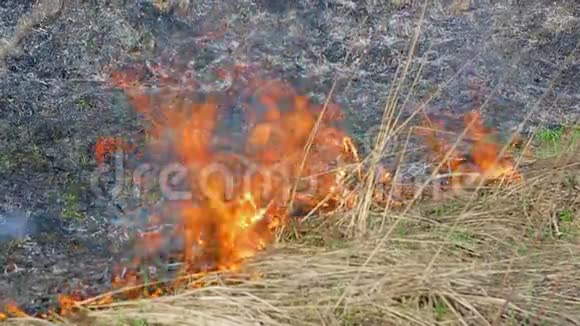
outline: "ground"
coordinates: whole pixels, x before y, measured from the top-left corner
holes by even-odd
[[[450,4],[435,0],[423,10],[423,2],[375,1],[248,1],[131,1],[6,1],[0,3],[0,266],[5,266],[0,281],[0,300],[11,299],[31,314],[54,306],[57,294],[83,281],[85,292],[97,294],[109,288],[111,264],[124,252],[127,239],[124,214],[131,205],[125,197],[96,196],[90,182],[96,167],[94,147],[98,137],[113,136],[139,139],[143,124],[122,93],[104,84],[112,67],[133,62],[178,62],[213,89],[224,86],[216,81],[215,68],[242,64],[289,81],[320,102],[336,82],[333,98],[346,111],[347,130],[366,154],[392,85],[400,85],[398,109],[406,120],[419,106],[435,117],[455,116],[481,105],[482,117],[505,137],[517,132],[527,137],[542,129],[535,144],[548,157],[561,154],[560,127],[577,126],[580,109],[580,65],[577,58],[580,38],[580,6],[574,1],[461,1]],[[376,218],[384,223],[370,228],[379,239],[391,225],[396,235],[382,242],[344,240],[341,231],[316,232],[278,245],[257,263],[258,268],[278,267],[279,278],[270,275],[249,288],[257,293],[269,281],[281,290],[304,282],[304,287],[280,297],[259,296],[238,305],[265,304],[264,311],[253,311],[268,324],[300,324],[296,307],[310,306],[307,321],[313,324],[379,324],[383,317],[391,323],[429,324],[427,312],[443,319],[481,323],[479,314],[504,316],[498,306],[513,314],[513,323],[521,323],[527,312],[539,313],[536,321],[531,313],[529,323],[579,324],[578,303],[580,280],[573,280],[573,270],[578,268],[578,212],[574,210],[577,182],[572,173],[556,179],[573,181],[519,198],[516,190],[472,205],[461,203],[425,211],[410,211],[398,218],[424,217],[425,222],[413,221],[394,225],[397,215]],[[497,290],[497,281],[509,288],[527,287],[528,295],[509,301],[510,291]],[[427,173],[428,164],[414,159],[406,167],[413,176]],[[563,304],[546,309],[542,304],[554,299],[542,292],[548,287]],[[544,206],[530,210],[526,203],[545,196],[550,195]],[[445,258],[425,269],[439,244]],[[410,62],[408,79],[397,81],[395,73]],[[549,221],[556,218],[564,224],[555,239]],[[578,170],[573,160],[558,162],[561,171]],[[410,61],[407,54],[419,27],[420,32]],[[553,283],[558,275],[569,288],[561,291]],[[544,180],[550,168],[530,168]],[[136,319],[138,308],[131,307],[123,318]],[[375,247],[380,259],[363,263]],[[420,154],[425,148],[415,139],[412,148]],[[372,302],[386,288],[385,301]],[[524,280],[506,268],[531,276]],[[151,321],[164,322],[151,311]],[[209,310],[207,318],[223,318]],[[305,302],[289,303],[291,295]],[[329,302],[313,302],[317,297],[328,298]],[[545,221],[537,212],[552,214]],[[211,289],[199,295],[212,298]],[[321,264],[333,270],[318,271]],[[228,297],[218,292],[216,301]],[[174,303],[168,298],[160,308]]]

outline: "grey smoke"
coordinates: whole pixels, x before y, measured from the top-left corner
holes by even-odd
[[[6,241],[20,239],[25,237],[28,233],[29,218],[28,214],[22,212],[10,211],[8,212],[4,211],[0,211],[0,241]]]

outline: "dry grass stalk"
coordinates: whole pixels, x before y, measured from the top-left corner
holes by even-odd
[[[30,13],[20,18],[11,36],[4,39],[0,39],[0,68],[6,57],[17,54],[19,50],[19,43],[25,36],[29,34],[35,25],[41,23],[47,19],[56,15],[62,10],[64,4],[64,0],[39,0],[33,7]]]

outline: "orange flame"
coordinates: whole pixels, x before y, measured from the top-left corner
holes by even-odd
[[[28,314],[27,314],[16,305],[16,303],[12,302],[8,302],[7,304],[6,302],[4,309],[5,313],[0,314],[0,320],[2,320],[2,318],[7,319],[8,317],[9,316],[17,318],[24,318],[28,317]]]
[[[193,99],[181,89],[177,92],[171,91],[176,84],[166,78],[153,96],[135,89],[141,82],[134,72],[129,74],[117,73],[112,75],[113,85],[124,89],[134,107],[150,121],[148,132],[152,137],[150,150],[160,157],[173,157],[186,171],[188,188],[191,192],[191,198],[169,201],[162,212],[151,217],[157,222],[167,222],[176,218],[177,222],[169,237],[181,239],[179,259],[185,263],[184,271],[191,272],[208,269],[223,270],[237,269],[241,261],[254,255],[271,241],[275,228],[284,223],[288,216],[286,211],[292,187],[296,185],[295,205],[309,210],[330,194],[337,193],[342,189],[340,167],[346,162],[358,160],[356,149],[339,125],[342,117],[339,107],[330,103],[322,117],[323,106],[312,104],[306,96],[300,95],[283,83],[259,81],[250,84],[257,99],[255,104],[242,103],[248,130],[245,136],[235,139],[222,131],[221,121],[229,115],[225,103],[214,93],[200,101]],[[158,252],[169,239],[155,231],[143,235],[137,247],[141,255],[133,263],[138,264],[145,258]],[[304,150],[311,141],[310,151],[304,160]],[[316,135],[310,136],[318,120]],[[223,146],[229,146],[231,150],[223,151]]]
[[[122,151],[135,149],[133,145],[127,143],[126,141],[119,137],[98,137],[95,147],[95,158],[98,165],[104,164],[105,156],[110,153],[117,151]]]
[[[137,70],[112,73],[111,84],[124,90],[133,106],[148,122],[149,150],[165,169],[168,159],[179,164],[172,171],[183,177],[185,193],[180,192],[178,198],[169,198],[161,209],[150,213],[147,231],[139,233],[131,266],[117,266],[113,274],[112,285],[114,289],[123,288],[122,295],[128,299],[159,296],[183,284],[185,278],[178,278],[173,285],[152,282],[144,287],[144,278],[137,271],[144,263],[169,250],[172,259],[178,261],[189,280],[210,270],[238,270],[242,262],[265,248],[273,239],[275,230],[286,223],[293,212],[288,210],[290,202],[303,213],[313,209],[332,210],[341,206],[353,207],[356,195],[347,194],[351,191],[344,182],[347,164],[360,162],[357,148],[341,127],[342,113],[338,105],[330,104],[326,107],[314,104],[284,83],[251,79],[240,90],[233,86],[222,94],[213,93],[203,97],[194,97],[197,85],[194,81],[175,78],[160,67],[151,67],[158,81],[157,87],[146,90],[144,76]],[[491,134],[478,113],[470,111],[464,118],[466,132],[473,144],[468,154],[464,154],[436,135],[443,123],[426,122],[430,130],[423,133],[436,161],[442,161],[451,174],[450,181],[453,189],[461,189],[478,181],[493,181],[507,177],[512,181],[520,178],[512,158],[501,154],[498,144],[489,139]],[[417,190],[414,186],[396,185],[390,173],[379,166],[378,186],[372,197],[380,203],[399,206]],[[98,140],[95,149],[97,162],[103,165],[106,153],[134,148],[120,138],[106,137]],[[241,101],[245,131],[234,137],[224,125],[237,101]],[[60,315],[71,314],[82,300],[79,295],[60,295]],[[15,304],[8,304],[4,314],[0,313],[0,320],[13,316],[27,316]],[[114,294],[105,294],[90,302],[95,305],[110,303]],[[241,76],[247,67],[235,67],[234,76]],[[191,287],[204,286],[204,280],[189,282]],[[361,181],[364,177],[360,164],[355,172]],[[397,193],[401,200],[392,200],[390,192]],[[167,186],[160,178],[160,188]],[[227,75],[220,69],[219,76]],[[168,231],[163,225],[171,225]]]
[[[443,164],[451,174],[450,179],[451,185],[453,189],[458,190],[475,185],[480,183],[485,184],[499,180],[516,181],[521,179],[521,175],[516,171],[514,160],[506,153],[501,153],[501,149],[499,145],[491,139],[492,132],[489,128],[485,127],[483,120],[478,112],[474,111],[464,114],[464,122],[467,136],[473,143],[468,154],[462,154],[457,148],[441,139],[436,132],[441,129],[442,123],[434,123],[429,120],[425,123],[429,131],[420,133],[426,137],[427,142],[433,154],[434,161],[438,163],[443,162]]]

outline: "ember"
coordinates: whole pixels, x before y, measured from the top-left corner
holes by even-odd
[[[134,149],[134,145],[128,144],[126,141],[119,137],[98,137],[95,147],[95,157],[96,161],[99,166],[103,165],[105,163],[106,155],[112,153],[116,151],[123,151],[130,150]]]

